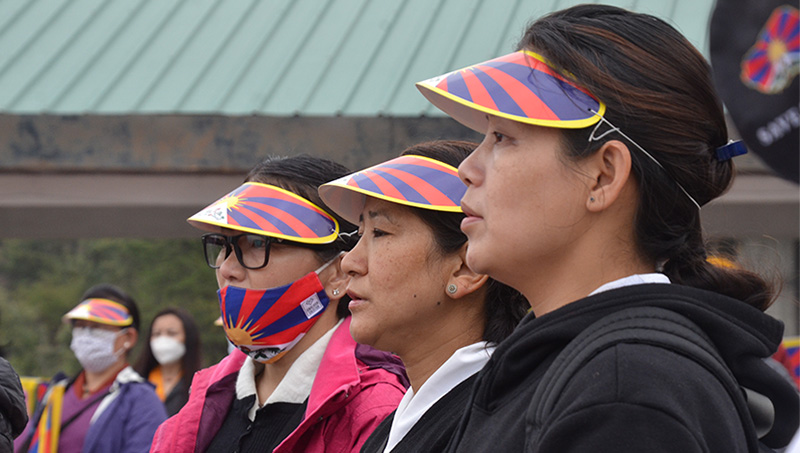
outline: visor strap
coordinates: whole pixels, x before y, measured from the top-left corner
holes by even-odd
[[[597,116],[601,119],[600,120],[592,131],[588,140],[590,142],[597,141],[609,134],[613,132],[617,132],[632,144],[659,167],[669,176],[670,175],[660,162],[642,147],[601,115],[593,110],[590,110]],[[700,210],[701,208],[700,204],[692,197],[678,181],[673,178],[671,178],[688,199]],[[610,129],[606,131],[598,136],[594,136],[601,123],[605,123]]]
[[[335,256],[324,264],[314,271],[317,274],[319,274],[337,259],[342,256],[346,253],[345,251],[341,251]]]

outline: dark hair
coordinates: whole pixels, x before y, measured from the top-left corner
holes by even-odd
[[[529,304],[522,294],[510,287],[490,278],[486,287],[484,315],[485,320],[483,340],[497,344],[510,335],[527,311]],[[445,254],[457,253],[467,241],[467,236],[460,230],[460,224],[465,215],[461,213],[452,213],[416,208],[410,208],[421,220],[431,228],[436,243],[440,251]],[[434,159],[457,168],[460,164],[478,145],[476,142],[441,140],[421,143],[405,149],[400,155],[417,155]]]
[[[119,303],[125,307],[131,315],[133,319],[132,327],[138,331],[140,326],[140,316],[137,304],[132,297],[120,288],[110,284],[105,283],[94,286],[85,291],[81,297],[81,301],[94,298],[108,299]]]
[[[725,192],[732,182],[734,170],[731,161],[718,161],[713,154],[716,148],[726,144],[728,133],[722,106],[713,84],[709,66],[701,54],[675,29],[659,18],[606,5],[582,5],[547,14],[529,26],[518,47],[542,54],[555,68],[572,77],[589,92],[606,104],[605,118],[651,154],[664,168],[660,167],[617,132],[589,144],[588,139],[593,128],[561,131],[568,159],[579,160],[597,151],[606,140],[614,139],[624,141],[631,150],[632,172],[638,185],[639,198],[635,222],[636,245],[643,256],[664,267],[663,272],[675,283],[715,291],[744,301],[762,310],[770,305],[774,296],[771,286],[754,273],[739,269],[722,269],[707,263],[699,210],[681,190],[681,185],[701,206]],[[600,125],[601,134],[610,128]]]
[[[158,312],[153,318],[148,328],[146,339],[142,350],[136,362],[134,369],[143,377],[147,379],[151,371],[159,365],[152,351],[150,344],[150,340],[152,333],[152,329],[156,319],[162,316],[171,314],[179,318],[182,324],[185,339],[184,344],[186,348],[185,354],[181,359],[181,365],[182,373],[181,382],[186,389],[190,388],[191,382],[195,372],[199,370],[201,366],[201,347],[199,331],[197,324],[191,314],[182,308],[174,307],[167,307]]]
[[[302,154],[297,156],[285,157],[269,156],[253,168],[245,178],[245,182],[257,182],[275,185],[299,195],[323,209],[335,218],[339,224],[341,233],[349,233],[357,231],[357,227],[351,223],[345,220],[325,205],[318,193],[318,187],[325,183],[350,174],[351,170],[342,165],[327,159]],[[332,243],[314,248],[321,261],[326,262],[332,259],[340,253],[351,249],[357,241],[357,235],[343,235]],[[341,319],[349,315],[348,305],[350,298],[346,295],[341,298],[337,307],[337,316]]]

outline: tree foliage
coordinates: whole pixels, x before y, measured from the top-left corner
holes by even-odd
[[[182,307],[192,313],[200,328],[205,365],[216,363],[224,354],[227,346],[222,328],[212,325],[219,313],[214,272],[205,265],[199,240],[135,239],[26,240],[8,239],[0,241],[0,344],[3,354],[21,375],[49,377],[59,371],[75,374],[80,367],[69,347],[70,327],[62,322],[62,316],[76,305],[85,290],[98,283],[111,283],[127,291],[136,301],[141,313],[141,328],[139,344],[132,352],[130,360],[135,360],[154,314],[168,306]]]

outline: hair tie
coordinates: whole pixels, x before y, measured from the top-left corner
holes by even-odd
[[[727,144],[717,148],[716,151],[716,157],[718,161],[725,161],[730,159],[736,156],[745,154],[747,153],[747,149],[743,141],[739,140],[730,140]]]

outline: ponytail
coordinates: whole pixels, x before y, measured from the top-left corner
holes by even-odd
[[[762,311],[766,310],[774,301],[777,295],[774,290],[774,286],[755,273],[737,266],[721,266],[713,264],[703,255],[689,250],[689,246],[682,250],[678,250],[675,255],[665,263],[663,271],[673,283],[716,292],[740,300]]]

